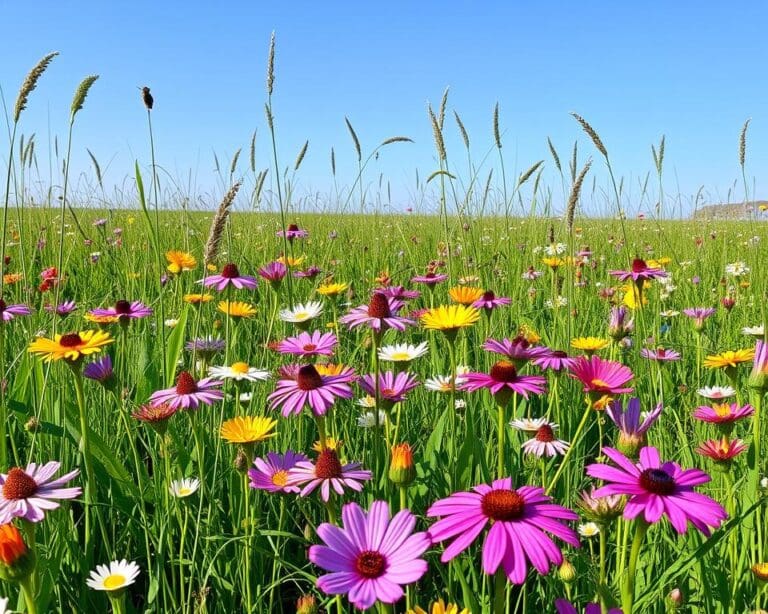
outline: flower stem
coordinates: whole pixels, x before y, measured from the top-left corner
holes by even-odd
[[[93,555],[93,547],[91,539],[91,509],[94,498],[95,488],[95,479],[92,462],[88,433],[88,428],[82,377],[79,364],[71,363],[70,366],[73,373],[80,421],[80,450],[83,456],[86,478],[84,517],[85,527],[85,548],[86,558],[90,566]]]
[[[624,585],[622,589],[622,610],[624,614],[632,614],[633,610],[636,573],[639,556],[643,540],[648,528],[648,524],[642,519],[636,520],[635,532],[630,554],[628,570]]]
[[[571,444],[557,470],[545,493],[549,495],[554,488],[562,472],[567,465],[570,456],[576,447],[577,444],[592,408],[592,403],[588,401],[585,411],[574,435],[571,441]]]
[[[32,577],[31,575],[19,582],[24,599],[26,604],[27,614],[35,614],[37,613],[35,597],[35,592],[32,586]]]
[[[498,441],[498,454],[497,475],[497,479],[502,479],[504,476],[504,438],[505,416],[505,409],[503,405],[499,404],[497,406],[497,419]]]
[[[495,575],[494,584],[493,614],[504,614],[506,607],[506,577],[502,568],[499,568]]]

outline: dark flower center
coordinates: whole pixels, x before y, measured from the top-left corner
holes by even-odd
[[[518,518],[522,515],[525,505],[524,499],[517,491],[508,489],[494,489],[483,496],[481,502],[481,509],[484,515],[493,520],[510,521]]]
[[[676,484],[674,478],[662,469],[652,468],[644,470],[640,476],[640,484],[645,490],[658,495],[670,495],[676,490]]]
[[[293,223],[288,225],[288,232],[297,232],[299,229],[298,225]]]
[[[5,310],[7,306],[4,300],[0,299],[0,313],[4,311]]]
[[[322,387],[323,383],[322,378],[314,366],[310,364],[301,367],[298,372],[297,381],[298,388],[303,391],[310,391]]]
[[[302,349],[306,352],[311,352],[317,349],[317,346],[314,344],[308,343],[310,344],[305,344]]]
[[[561,350],[557,350],[552,352],[552,356],[558,358],[563,359],[568,357],[567,353]]]
[[[14,467],[9,471],[2,491],[5,498],[9,500],[17,500],[26,499],[35,495],[38,489],[38,486],[34,479],[18,467]]]
[[[497,362],[491,367],[490,374],[491,378],[495,381],[509,383],[517,381],[517,371],[513,363],[503,360]]]
[[[356,559],[355,564],[356,571],[365,578],[374,579],[382,576],[385,571],[387,566],[387,562],[384,556],[376,551],[366,550],[359,553]]]
[[[430,272],[425,275],[425,278],[430,279],[434,279],[436,276],[436,274],[432,272]]]
[[[643,272],[648,268],[646,263],[644,260],[635,258],[632,263],[632,273],[639,273]]]
[[[131,313],[131,305],[128,301],[124,300],[118,300],[115,305],[115,310],[116,314],[121,315],[126,315]]]
[[[512,341],[511,343],[516,346],[525,349],[527,349],[530,345],[526,338],[521,335],[517,335]]]
[[[192,394],[198,391],[198,387],[196,382],[189,372],[183,371],[177,376],[176,389],[176,393],[179,395],[185,395]]]
[[[234,263],[228,263],[223,266],[221,273],[221,276],[228,279],[237,278],[240,276],[239,271],[237,267]]]
[[[78,333],[70,333],[62,336],[59,341],[59,344],[64,347],[76,347],[84,343]]]
[[[327,448],[319,453],[316,463],[315,472],[317,478],[324,479],[338,478],[342,477],[342,467],[339,459],[335,451]]]
[[[659,348],[657,351],[657,356],[663,358],[666,356],[666,350],[662,348]]]
[[[381,319],[391,317],[391,312],[388,299],[384,294],[376,292],[373,295],[368,306],[368,313],[369,317]]]
[[[553,430],[550,425],[545,424],[538,428],[535,438],[536,440],[541,442],[548,443],[554,441],[555,439]]]
[[[483,293],[483,300],[486,301],[491,301],[495,300],[496,297],[494,292],[490,290]]]

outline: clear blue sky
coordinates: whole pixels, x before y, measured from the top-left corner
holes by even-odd
[[[246,171],[249,136],[258,127],[258,166],[269,165],[264,113],[266,61],[270,32],[277,32],[277,57],[274,101],[281,165],[291,165],[306,138],[311,144],[299,175],[300,191],[330,189],[329,151],[335,146],[340,184],[352,182],[355,158],[343,116],[349,116],[367,152],[388,136],[407,135],[416,143],[391,146],[370,169],[371,182],[383,171],[391,181],[397,206],[405,208],[418,166],[423,178],[437,167],[426,104],[438,105],[445,86],[450,86],[449,111],[457,110],[467,126],[477,162],[492,146],[492,109],[498,100],[508,174],[514,176],[539,158],[547,160],[546,180],[560,200],[560,184],[547,150],[546,137],[551,137],[565,161],[576,138],[583,156],[596,153],[568,112],[575,111],[586,117],[601,134],[617,171],[638,194],[638,179],[652,168],[650,145],[666,134],[667,190],[687,196],[704,185],[710,200],[723,198],[740,174],[737,157],[738,137],[744,119],[752,118],[748,141],[748,176],[755,177],[758,198],[768,193],[764,170],[768,161],[764,28],[768,20],[768,2],[453,2],[449,1],[331,2],[24,2],[0,0],[3,23],[0,44],[0,80],[7,105],[12,107],[25,73],[49,50],[60,52],[32,96],[20,130],[37,135],[43,177],[47,179],[48,124],[62,139],[73,91],[83,76],[93,73],[101,75],[76,121],[74,170],[88,170],[87,146],[107,168],[106,183],[121,184],[132,174],[133,159],[148,164],[146,117],[136,86],[150,85],[156,102],[153,114],[159,162],[176,178],[193,177],[193,190],[221,195],[213,161],[214,150],[225,167],[235,150],[242,146],[241,170]],[[458,164],[465,156],[451,115],[445,121],[449,157]],[[604,182],[603,162],[596,159],[595,175]],[[4,161],[8,142],[3,130],[0,145]]]

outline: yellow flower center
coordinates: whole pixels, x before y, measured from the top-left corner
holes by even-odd
[[[248,373],[250,368],[248,364],[243,362],[237,362],[233,364],[230,367],[233,372],[237,374],[244,375]]]
[[[126,577],[120,574],[111,574],[105,578],[103,582],[103,586],[108,590],[114,590],[120,588],[125,585]]]
[[[191,489],[184,487],[182,487],[178,489],[178,495],[179,497],[183,497],[187,496],[192,493]]]
[[[406,361],[410,359],[410,355],[408,353],[404,352],[396,352],[391,355],[391,359],[394,361]]]
[[[595,387],[598,388],[608,388],[609,386],[606,381],[596,378],[591,380],[591,384]]]
[[[299,320],[305,320],[309,318],[309,313],[307,312],[296,312],[294,315],[294,319]]]
[[[715,412],[718,417],[726,417],[730,415],[730,408],[728,404],[714,404],[713,408]]]
[[[275,486],[282,487],[280,488],[287,486],[288,474],[287,470],[279,470],[272,475],[272,482]]]

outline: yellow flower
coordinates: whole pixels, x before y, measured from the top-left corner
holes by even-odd
[[[657,259],[651,259],[646,261],[646,265],[650,268],[658,268],[663,269],[667,265],[671,263],[672,259],[666,256],[664,256]]]
[[[621,287],[622,292],[624,293],[623,298],[623,304],[629,308],[634,310],[637,308],[639,301],[638,288],[633,284],[628,284]],[[642,300],[642,304],[647,305],[648,303],[647,294],[643,291]],[[644,289],[650,287],[651,283],[647,280],[644,284]]]
[[[234,318],[249,318],[256,314],[257,312],[256,308],[251,304],[245,302],[237,301],[230,302],[226,301],[221,301],[218,305],[218,310]]]
[[[132,225],[135,221],[135,217],[131,216],[129,216],[126,221],[128,225]]]
[[[551,268],[556,269],[566,263],[562,258],[556,257],[548,257],[542,258],[542,263]]]
[[[482,297],[485,291],[481,288],[469,286],[456,286],[449,289],[448,293],[451,299],[456,303],[463,305],[470,305],[474,302]]]
[[[457,604],[449,603],[447,604],[441,599],[436,602],[433,602],[431,606],[426,610],[425,610],[418,606],[413,609],[407,610],[407,614],[470,614],[470,610],[466,608],[460,609]]]
[[[334,297],[346,291],[349,287],[349,283],[329,283],[320,285],[317,289],[318,294],[329,297]]]
[[[12,273],[3,275],[3,284],[13,284],[18,282],[23,279],[23,275],[20,273]]]
[[[215,272],[217,271],[217,267],[215,264],[211,263],[210,263],[206,265],[206,268],[208,272]]]
[[[607,347],[609,343],[608,339],[593,337],[578,337],[571,340],[571,346],[575,349],[581,350],[589,354],[591,354]]]
[[[231,443],[244,444],[251,444],[265,440],[276,435],[274,431],[277,421],[273,419],[261,416],[247,416],[243,417],[237,417],[227,420],[221,425],[220,434],[221,438],[226,440]]]
[[[734,368],[743,363],[753,361],[755,354],[754,348],[731,351],[726,351],[719,354],[707,356],[704,362],[704,366],[708,368]]]
[[[211,294],[193,294],[184,294],[183,300],[189,304],[198,305],[202,303],[206,303],[211,301],[213,297]]]
[[[350,368],[343,364],[324,363],[326,364],[316,364],[315,367],[317,371],[320,375],[340,375],[350,370]]]
[[[138,279],[141,277],[141,273],[135,272],[131,272],[127,274],[130,279]]]
[[[529,344],[538,344],[541,340],[541,336],[531,327],[525,324],[524,324],[519,327],[518,331],[518,335],[523,337]]]
[[[97,315],[89,313],[85,313],[84,317],[87,321],[99,324],[110,324],[119,322],[119,317],[115,315]]]
[[[743,280],[739,282],[739,284],[740,288],[745,289],[749,288],[751,284],[748,280]]]
[[[456,305],[441,306],[427,310],[420,318],[424,327],[429,330],[438,330],[446,332],[455,332],[462,328],[469,327],[480,319],[480,310],[460,304]]]
[[[344,443],[342,440],[332,437],[326,437],[326,449],[338,451],[342,447]],[[317,452],[321,452],[323,448],[321,446],[319,441],[316,441],[313,445],[312,449]]]
[[[174,274],[178,274],[182,272],[191,270],[197,266],[197,260],[190,254],[185,252],[174,250],[166,252],[165,256],[169,263],[167,267],[168,271]]]
[[[290,267],[297,267],[301,265],[305,260],[307,256],[303,255],[297,258],[280,256],[277,261]]]
[[[114,341],[107,332],[90,330],[77,333],[70,333],[63,335],[55,335],[53,340],[42,337],[37,338],[29,345],[28,352],[41,355],[46,362],[62,360],[73,362],[77,361],[80,357],[100,352],[102,347]]]
[[[764,562],[752,565],[751,570],[756,579],[762,582],[768,582],[768,563]]]

